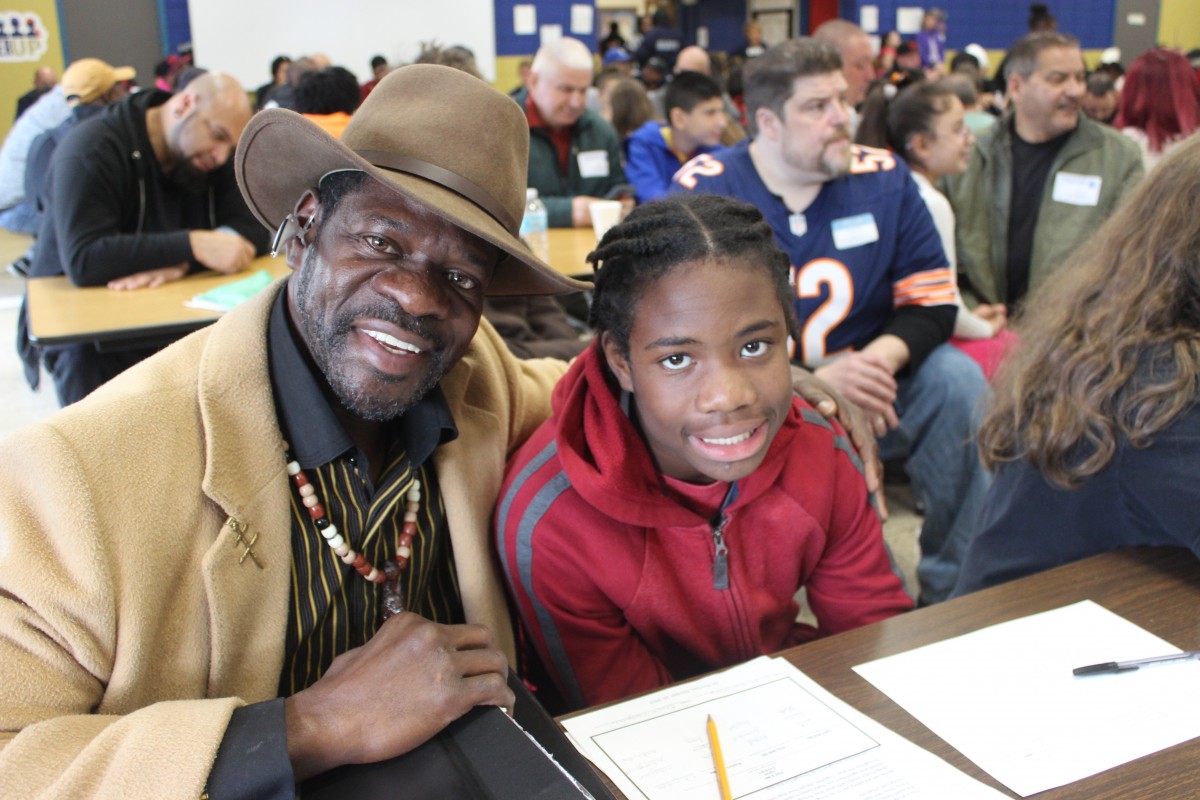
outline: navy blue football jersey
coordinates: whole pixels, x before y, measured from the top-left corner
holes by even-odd
[[[777,244],[790,257],[796,314],[802,330],[796,358],[810,367],[825,363],[848,349],[860,349],[881,334],[896,308],[908,305],[935,306],[955,303],[955,284],[934,223],[906,166],[889,151],[853,145],[850,173],[825,183],[817,197],[801,214],[790,213],[781,198],[769,192],[750,158],[748,139],[731,148],[692,159],[675,174],[673,191],[696,191],[731,196],[758,207],[774,231]]]

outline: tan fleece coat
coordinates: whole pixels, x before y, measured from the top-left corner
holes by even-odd
[[[279,285],[131,370],[84,400],[0,444],[0,774],[0,797],[196,798],[200,795],[230,715],[237,706],[275,697],[282,665],[290,586],[290,501],[281,438],[268,379],[265,324]],[[485,320],[465,357],[441,383],[461,436],[435,453],[466,618],[488,626],[513,662],[513,635],[488,533],[507,457],[549,414],[549,392],[564,368],[563,362],[515,360]],[[234,524],[254,547],[248,557]]]

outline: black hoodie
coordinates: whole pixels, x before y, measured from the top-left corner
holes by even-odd
[[[166,102],[171,95],[158,91],[147,91],[130,96],[77,125],[58,146],[51,165],[47,209],[39,234],[30,277],[65,274],[78,286],[101,286],[119,277],[189,261],[195,270],[201,266],[193,260],[187,232],[227,226],[253,242],[259,255],[267,249],[269,234],[248,210],[236,185],[231,159],[207,176],[207,187],[197,192],[184,189],[161,170],[150,144],[145,121],[146,110]]]

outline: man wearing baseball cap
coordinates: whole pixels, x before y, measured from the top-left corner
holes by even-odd
[[[18,120],[0,152],[0,227],[20,233],[36,234],[40,224],[39,189],[44,182],[53,145],[47,147],[46,142],[52,139],[55,144],[78,122],[102,107],[123,97],[126,91],[120,81],[130,80],[136,75],[132,67],[114,68],[99,59],[85,58],[72,63],[63,74],[63,80],[35,103],[31,113],[24,115]],[[32,250],[16,260],[9,270],[24,276],[28,274]]]
[[[64,73],[61,82],[64,95],[69,104],[91,104],[99,102],[105,105],[125,96],[124,83],[136,78],[136,70],[131,66],[113,67],[106,62],[96,58],[85,58],[72,63]]]
[[[524,205],[528,128],[519,106],[474,77],[437,65],[412,65],[386,75],[337,141],[295,113],[277,108],[255,116],[238,143],[235,170],[246,204],[269,230],[294,274],[208,327],[134,367],[68,410],[14,436],[0,471],[0,730],[6,731],[0,773],[14,795],[165,797],[293,796],[294,782],[337,765],[385,760],[417,746],[475,705],[508,705],[514,699],[504,680],[516,646],[487,533],[506,458],[549,413],[550,388],[566,366],[558,361],[518,361],[480,314],[485,296],[574,292],[582,287],[536,259],[517,237]]]
[[[105,107],[127,96],[126,82],[136,78],[136,71],[131,67],[113,67],[100,59],[86,58],[74,62],[64,73],[60,85],[71,114],[66,120],[36,137],[30,146],[25,167],[25,195],[28,203],[35,204],[39,217],[45,206],[45,197],[50,163],[57,146],[76,125],[95,114]]]

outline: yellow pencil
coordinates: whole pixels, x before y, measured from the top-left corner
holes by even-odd
[[[707,719],[707,733],[718,783],[721,800],[732,800],[728,777],[721,749],[716,724],[710,714]]]

